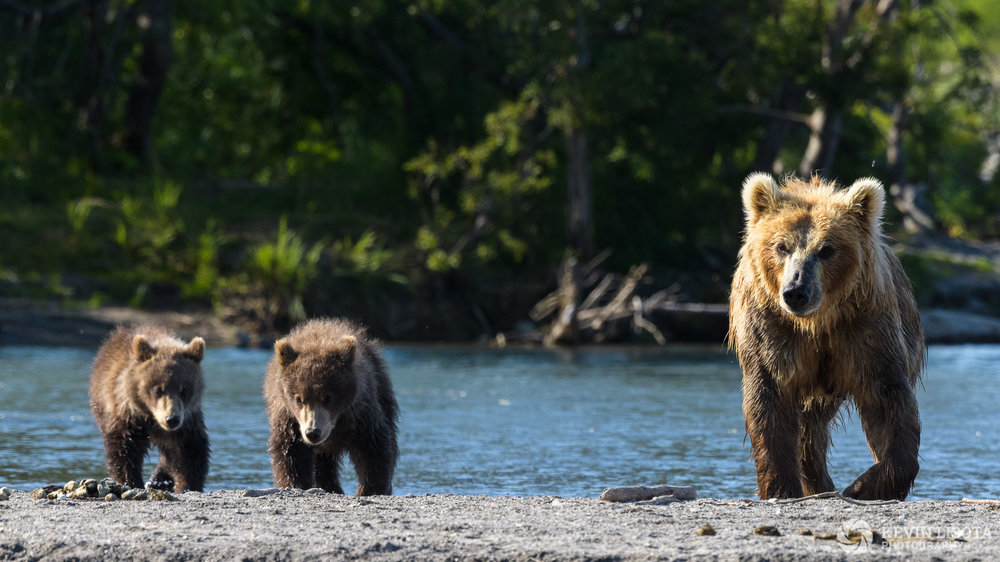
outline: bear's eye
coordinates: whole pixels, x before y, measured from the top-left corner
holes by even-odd
[[[188,390],[187,388],[182,386],[180,389],[180,395],[182,399],[187,399],[188,395]]]
[[[790,254],[790,250],[785,242],[779,242],[775,248],[776,253],[780,256],[784,257]]]
[[[817,254],[818,258],[824,261],[829,259],[833,257],[837,250],[830,244],[824,244],[819,250]]]
[[[164,388],[159,386],[158,386],[153,389],[154,395],[158,398],[163,397],[165,394]]]
[[[332,396],[329,394],[325,394],[323,398],[323,403],[326,404],[330,404],[332,401]]]
[[[303,401],[301,397],[302,396],[295,396],[295,401],[298,406],[302,406],[303,405]]]

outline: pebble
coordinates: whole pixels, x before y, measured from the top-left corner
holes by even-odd
[[[705,524],[695,532],[699,536],[709,536],[716,535],[715,529],[709,524]]]
[[[280,489],[276,488],[269,488],[265,489],[247,489],[242,491],[241,494],[244,497],[259,497],[276,494],[280,492]]]
[[[168,491],[158,489],[148,490],[148,498],[153,501],[176,501],[179,499]]]
[[[11,491],[7,488],[6,487],[2,487],[1,489],[0,487],[0,501],[5,501],[9,499],[11,495]]]
[[[777,528],[778,527],[767,525],[763,525],[758,527],[754,530],[753,534],[765,536],[781,536],[781,534]]]
[[[143,489],[131,489],[121,494],[121,499],[126,500],[142,500],[148,498],[148,492]]]
[[[170,501],[175,501],[179,498],[164,490],[156,490],[152,495],[144,489],[133,489],[117,483],[111,478],[96,479],[87,478],[76,481],[70,481],[62,485],[49,485],[32,490],[32,498],[36,500],[49,500],[70,499],[74,500],[89,499],[111,501],[122,499]]]
[[[682,500],[674,495],[660,495],[645,501],[639,501],[633,502],[637,505],[664,505],[679,502]]]

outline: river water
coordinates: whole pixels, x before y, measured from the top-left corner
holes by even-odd
[[[605,486],[636,484],[694,485],[702,497],[754,498],[755,476],[741,414],[740,370],[734,356],[713,348],[592,348],[577,350],[501,350],[467,347],[424,347],[390,346],[384,351],[401,408],[399,441],[401,452],[395,480],[396,494],[451,493],[477,495],[526,495],[597,496]],[[105,475],[101,438],[88,408],[88,380],[94,350],[32,347],[0,347],[0,485],[26,490],[46,484]],[[910,499],[957,499],[963,497],[1000,497],[1000,346],[935,346],[930,349],[928,369],[918,396],[922,419],[921,469]],[[207,490],[272,487],[266,443],[268,430],[261,389],[268,351],[210,348],[202,365],[207,380],[203,406],[213,451]],[[831,476],[841,489],[872,464],[856,414],[852,412],[843,414],[830,455]],[[346,462],[344,489],[352,490],[350,465]],[[147,479],[155,461],[155,451],[147,462]]]

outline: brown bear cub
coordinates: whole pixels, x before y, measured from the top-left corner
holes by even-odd
[[[359,484],[356,495],[391,495],[393,475],[398,454],[397,441],[397,404],[387,370],[374,341],[368,338],[364,328],[343,320],[321,319],[300,324],[286,337],[276,342],[274,355],[269,364],[265,378],[264,392],[270,424],[269,447],[275,484],[281,488],[321,488],[329,492],[343,493],[339,478],[340,459],[346,451],[353,463]]]
[[[201,410],[203,380],[200,364],[206,346],[202,338],[196,337],[186,344],[170,332],[157,327],[144,326],[139,328],[121,327],[114,330],[99,350],[92,369],[90,389],[91,410],[103,436],[109,475],[118,482],[133,487],[142,487],[142,467],[150,442],[160,450],[160,458],[149,482],[148,487],[181,492],[187,490],[202,491],[209,466],[210,448]]]
[[[844,188],[816,177],[809,182],[789,177],[780,187],[769,174],[757,173],[745,179],[742,195],[747,227],[731,290],[729,344],[737,352],[743,372],[743,411],[757,469],[759,498],[790,498],[836,490],[826,468],[830,424],[845,399],[855,404],[875,463],[842,492],[847,496],[866,500],[906,498],[918,472],[920,422],[914,387],[922,371],[926,350],[916,303],[902,265],[883,238],[881,223],[885,193],[879,181],[865,177]]]

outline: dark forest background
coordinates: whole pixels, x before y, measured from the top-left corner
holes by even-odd
[[[460,340],[513,329],[575,263],[620,274],[647,263],[635,294],[668,294],[672,300],[724,303],[741,233],[740,182],[752,170],[823,175],[846,182],[869,174],[883,180],[892,196],[887,225],[897,239],[946,236],[985,242],[1000,235],[999,12],[990,0],[668,0],[497,0],[336,1],[0,0],[0,293],[9,297],[54,300],[77,306],[125,305],[158,309],[209,308],[252,331],[279,332],[308,315],[345,315],[367,322],[380,337]],[[911,276],[941,269],[909,258]],[[990,263],[972,266],[992,274]]]

